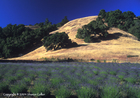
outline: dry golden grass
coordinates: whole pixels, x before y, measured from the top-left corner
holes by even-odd
[[[140,55],[140,42],[136,40],[138,39],[132,35],[131,34],[117,28],[112,28],[108,30],[109,34],[112,34],[108,40],[102,40],[101,42],[89,43],[85,43],[82,39],[78,39],[75,37],[77,33],[78,28],[81,28],[82,26],[87,24],[93,20],[97,20],[95,19],[99,16],[88,16],[90,17],[79,18],[71,21],[67,23],[56,31],[50,32],[50,34],[52,34],[56,32],[66,32],[71,40],[75,42],[79,45],[78,47],[68,48],[67,50],[67,48],[54,51],[50,51],[46,52],[46,50],[44,46],[42,46],[31,52],[27,54],[20,57],[12,58],[7,59],[10,60],[37,60],[37,58],[41,60],[40,58],[44,57],[49,58],[53,58],[51,57],[58,58],[66,58],[81,59],[88,60],[93,59],[97,60],[97,59],[101,60],[105,60],[108,62],[112,62],[113,59],[117,59],[120,63],[126,61],[127,59],[127,55]],[[128,61],[133,62],[138,62],[140,59],[140,57],[131,57],[133,58],[128,58]],[[115,40],[114,38],[115,35]]]

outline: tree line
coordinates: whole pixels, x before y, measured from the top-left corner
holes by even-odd
[[[33,30],[29,28],[25,27],[25,25],[23,24],[16,25],[8,24],[6,27],[2,28],[0,26],[0,57],[2,57],[7,58],[16,56],[21,53],[29,49],[33,46],[33,43],[37,43],[41,42],[45,47],[47,51],[50,50],[54,49],[55,50],[63,48],[69,48],[75,46],[77,46],[77,43],[71,41],[68,36],[65,32],[60,33],[56,32],[57,33],[50,35],[50,32],[59,29],[57,28],[62,26],[69,21],[66,16],[65,16],[63,20],[59,23],[57,24],[53,24],[46,18],[45,22],[37,23],[33,26],[39,26],[40,28]],[[116,27],[128,32],[132,34],[137,37],[140,41],[140,16],[136,17],[136,15],[132,12],[131,11],[123,12],[123,13],[119,10],[118,10],[107,12],[103,9],[99,11],[98,18],[97,17],[96,21],[92,21],[88,24],[83,26],[82,28],[78,29],[76,37],[81,39],[85,39],[83,40],[88,43],[90,42],[94,42],[97,37],[98,34],[100,38],[106,38],[108,37],[108,33],[107,30],[111,27]],[[108,25],[107,27],[104,23],[107,23]],[[91,36],[91,34],[94,34],[94,36]],[[42,37],[44,39],[41,41]]]
[[[48,19],[47,17],[45,21],[46,22],[36,23],[35,26],[39,26],[40,28],[33,30],[29,28],[25,27],[25,25],[23,24],[15,25],[17,24],[11,25],[13,24],[9,24],[5,27],[4,28],[0,27],[0,57],[8,58],[11,57],[18,56],[18,54],[22,53],[27,50],[33,46],[33,43],[37,43],[41,41],[42,38],[49,36],[49,32],[56,30],[57,30],[58,27],[62,26],[69,21],[66,16],[65,16],[63,20],[60,23],[56,24],[52,24]]]
[[[83,26],[82,29],[78,29],[76,37],[79,38],[84,39],[85,42],[94,42],[94,38],[97,36],[95,35],[100,35],[102,37],[107,37],[108,35],[108,34],[107,30],[112,27],[116,27],[120,29],[128,32],[132,34],[138,38],[140,41],[140,16],[136,17],[136,15],[132,12],[131,11],[123,12],[118,9],[118,10],[107,12],[103,9],[101,10],[100,11],[98,15],[98,19],[97,17],[96,21],[93,21],[88,24]],[[105,22],[106,24],[107,22],[108,26],[104,25]],[[89,35],[94,34],[94,37],[91,36]]]
[[[108,23],[109,28],[110,27],[116,27],[120,29],[130,33],[134,35],[135,36],[140,40],[140,16],[136,17],[136,15],[131,11],[123,12],[118,9],[118,10],[107,12],[103,9],[102,9],[98,15],[99,16],[103,19],[105,19],[105,22]]]

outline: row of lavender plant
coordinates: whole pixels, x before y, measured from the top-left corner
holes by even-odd
[[[129,96],[129,98],[139,98],[140,96],[139,92],[140,92],[139,86],[140,80],[140,65],[138,64],[124,63],[118,64],[120,63],[100,63],[74,62],[60,62],[62,63],[30,64],[22,63],[18,65],[14,64],[13,65],[9,64],[1,64],[0,67],[0,93],[28,93],[45,93],[43,94],[48,95],[51,93],[55,95],[58,98],[63,96],[63,98],[69,97],[71,95],[75,94],[80,98],[99,98],[97,97],[106,98],[113,98],[111,97],[120,98],[126,98],[126,96]]]

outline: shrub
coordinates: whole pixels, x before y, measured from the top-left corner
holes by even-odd
[[[101,17],[99,17],[95,20],[97,21],[92,21],[88,24],[83,26],[82,29],[80,27],[77,32],[76,38],[85,39],[83,40],[87,43],[92,41],[92,38],[89,36],[92,34],[94,34],[95,38],[97,34],[102,36],[103,37],[107,37],[108,33],[106,30],[108,29],[106,25],[104,23]]]
[[[128,59],[130,57],[139,57],[139,55],[127,55]]]
[[[128,32],[132,34],[138,38],[140,41],[140,32],[139,34],[140,30],[140,26],[134,26],[130,28],[129,27]]]
[[[69,47],[67,48],[78,45],[76,43],[72,43],[72,42],[69,38],[67,34],[64,32],[60,33],[56,32],[56,33],[50,36],[44,38],[43,41],[42,41],[46,49],[49,50],[54,49],[55,50],[60,49],[65,47]]]
[[[14,93],[27,93],[28,88],[26,87],[28,86],[21,84],[23,85],[19,84],[17,85],[15,85],[10,88],[11,92]]]
[[[72,91],[67,90],[65,87],[61,86],[59,90],[58,88],[58,90],[54,92],[56,97],[57,98],[68,98],[72,95],[71,92]]]
[[[41,93],[46,95],[44,96],[47,96],[51,94],[50,90],[49,90],[47,85],[38,83],[39,84],[35,84],[33,88],[30,89],[32,94],[40,94]]]
[[[89,35],[89,31],[86,29],[78,29],[78,31],[76,37],[77,38],[83,39]]]
[[[97,60],[98,63],[100,63],[100,60]]]
[[[6,83],[2,82],[0,84],[0,93],[10,93],[10,91],[9,87]]]
[[[86,36],[84,40],[84,42],[88,43],[92,41],[90,36]]]
[[[97,15],[100,16],[101,14],[101,18],[105,18],[106,14],[105,10],[103,9],[99,11],[101,12]]]

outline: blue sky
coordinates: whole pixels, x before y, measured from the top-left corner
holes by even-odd
[[[123,12],[126,11],[133,11],[136,16],[140,16],[140,0],[0,0],[0,27],[5,27],[9,24],[22,24],[27,25],[31,24],[33,25],[36,23],[45,22],[45,19],[48,18],[50,22],[51,22],[54,24],[61,22],[61,20],[65,17],[63,16],[67,16],[68,20],[73,20],[73,19],[85,17],[90,16],[98,15],[98,14],[101,9],[105,9],[106,12],[111,11],[113,11],[119,9]]]

